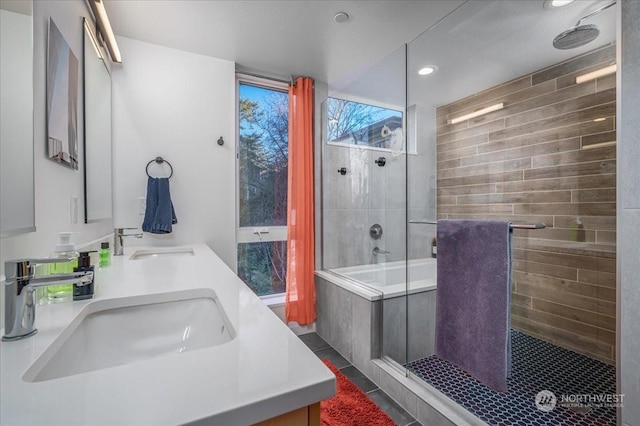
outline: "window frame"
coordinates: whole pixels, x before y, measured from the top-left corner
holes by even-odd
[[[328,96],[327,101],[331,98],[349,102],[353,102],[384,109],[396,111],[402,114],[402,128],[404,132],[405,142],[405,147],[399,154],[404,154],[417,155],[417,142],[415,136],[415,131],[417,126],[416,119],[416,104],[407,108],[392,104],[383,102],[379,102],[364,98],[343,93],[335,93]],[[365,145],[357,145],[350,143],[329,141],[327,137],[323,142],[328,145],[374,151],[392,153],[392,150],[388,148],[383,148]],[[322,105],[324,106],[322,126],[323,126],[323,134],[326,134],[326,130],[328,126],[327,104]],[[411,127],[412,136],[410,140],[407,136],[407,127]]]
[[[240,160],[239,156],[240,150],[240,116],[239,112],[240,96],[240,84],[246,84],[272,90],[283,92],[288,94],[289,87],[287,83],[281,82],[240,73],[236,73],[236,94],[235,101],[236,123],[237,134],[235,148],[235,219],[236,239],[235,243],[236,259],[236,274],[237,272],[237,252],[239,244],[264,242],[287,241],[287,226],[240,226]],[[257,296],[265,300],[274,300],[274,298],[283,297],[284,293],[272,294]]]

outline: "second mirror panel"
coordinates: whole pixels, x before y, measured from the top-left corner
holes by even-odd
[[[84,117],[85,193],[85,223],[112,219],[112,162],[111,119],[111,77],[106,63],[104,50],[99,46],[96,38],[87,21],[85,21],[84,30]]]

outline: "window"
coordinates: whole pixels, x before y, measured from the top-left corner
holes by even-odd
[[[403,115],[402,111],[336,98],[329,98],[326,104],[327,112],[327,141],[332,144],[347,145],[356,145],[369,148],[402,152],[404,148]]]
[[[239,137],[237,153],[238,193],[237,220],[237,253],[238,275],[259,296],[283,293],[285,289],[286,277],[286,248],[288,157],[288,93],[287,86],[260,79],[240,77],[238,81],[238,130]]]

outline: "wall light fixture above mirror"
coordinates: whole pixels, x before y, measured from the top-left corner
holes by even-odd
[[[121,54],[118,47],[107,13],[101,0],[87,0],[88,3],[96,20],[96,24],[105,42],[111,58],[113,62],[121,63],[122,61]]]

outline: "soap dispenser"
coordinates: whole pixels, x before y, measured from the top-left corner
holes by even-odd
[[[51,253],[50,258],[70,258],[73,260],[53,263],[49,264],[48,272],[50,275],[57,274],[65,274],[72,273],[78,264],[77,260],[80,254],[75,250],[75,245],[70,241],[72,232],[59,232],[59,242],[56,246],[55,252]],[[73,284],[70,283],[66,284],[58,284],[47,287],[47,299],[51,302],[70,301],[73,297]]]
[[[94,293],[94,278],[92,278],[91,282],[83,286],[79,286],[73,283],[73,300],[83,300],[92,298]],[[97,251],[85,251],[79,253],[78,262],[78,266],[73,269],[74,272],[84,272],[89,271],[94,272],[95,267],[91,263],[90,253],[94,253]]]

